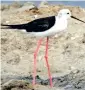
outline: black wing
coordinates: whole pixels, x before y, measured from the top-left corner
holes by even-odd
[[[34,20],[28,23],[23,24],[11,25],[1,25],[4,26],[8,26],[8,28],[15,29],[26,29],[27,32],[42,32],[51,28],[55,23],[55,16],[49,16],[51,17],[47,17]]]

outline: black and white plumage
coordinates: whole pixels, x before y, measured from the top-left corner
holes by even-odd
[[[24,29],[28,32],[42,32],[47,30],[51,28],[55,23],[55,16],[49,16],[51,17],[47,17],[34,20],[28,23],[23,24],[11,25],[2,25],[4,26],[8,26],[8,28],[13,29]]]
[[[65,30],[67,27],[67,23],[68,25],[67,20],[67,19],[71,17],[80,21],[84,23],[85,23],[85,22],[73,16],[71,16],[71,12],[67,9],[63,9],[61,10],[60,10],[57,16],[53,16],[42,18],[37,19],[27,23],[14,25],[10,25],[2,24],[2,26],[9,26],[6,28],[13,29],[17,29],[21,30],[24,29],[24,31],[28,32],[28,35],[30,32],[30,35],[35,36],[45,37],[54,35],[60,32]]]
[[[21,30],[24,29],[27,33],[28,31],[28,35],[30,33],[31,36],[34,36],[39,37],[37,36],[41,37],[45,37],[54,35],[59,32],[65,30],[67,27],[67,17],[65,18],[66,15],[62,16],[64,15],[60,16],[60,14],[57,15],[59,16],[53,16],[37,19],[32,21],[28,23],[23,24],[11,25],[4,25],[3,23],[3,26],[9,26],[7,28],[13,29],[17,29]]]
[[[34,36],[40,36],[40,37],[42,36],[38,33],[42,33],[41,34],[46,31],[53,27],[55,23],[56,18],[54,17],[56,16],[49,16],[51,17],[47,17],[34,20],[28,23],[22,24],[12,25],[8,25],[2,24],[2,26],[9,26],[6,28],[13,29],[18,29],[24,31],[29,32],[28,35],[30,32],[31,36],[33,35]],[[23,29],[25,30],[22,30]],[[32,33],[31,34],[31,32],[32,32]],[[44,35],[45,35],[45,34],[44,33]],[[47,36],[47,35],[46,34],[46,36]]]

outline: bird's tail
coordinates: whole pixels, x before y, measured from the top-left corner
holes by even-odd
[[[5,25],[6,24],[1,24],[1,29],[9,29],[9,26]]]
[[[11,25],[3,24],[1,24],[1,29],[24,29],[24,24]]]

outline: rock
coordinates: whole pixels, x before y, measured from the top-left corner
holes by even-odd
[[[24,4],[23,7],[22,7],[19,9],[17,10],[21,12],[23,11],[27,11],[26,10],[28,11],[33,9],[37,10],[37,6],[36,6],[32,3],[30,2],[28,2]]]
[[[24,80],[11,80],[7,82],[3,85],[2,86],[2,90],[63,90],[65,89],[61,89],[54,87],[50,88],[50,86],[46,86],[37,84],[34,86],[28,82]]]
[[[20,2],[16,1],[15,1],[11,4],[10,5],[10,9],[14,9],[22,7],[22,4]]]
[[[23,80],[11,80],[7,82],[3,85],[2,86],[2,90],[25,90],[23,89],[28,90],[33,90],[35,88],[31,85],[33,84],[28,84],[30,83]]]
[[[44,0],[44,1],[41,2],[39,6],[40,7],[48,7],[48,2]]]

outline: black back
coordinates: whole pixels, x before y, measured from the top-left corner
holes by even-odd
[[[15,25],[4,25],[2,26],[7,26],[12,29],[26,29],[27,32],[42,32],[47,30],[51,28],[55,23],[55,16],[49,16],[51,17],[47,17],[34,20],[28,23]]]

